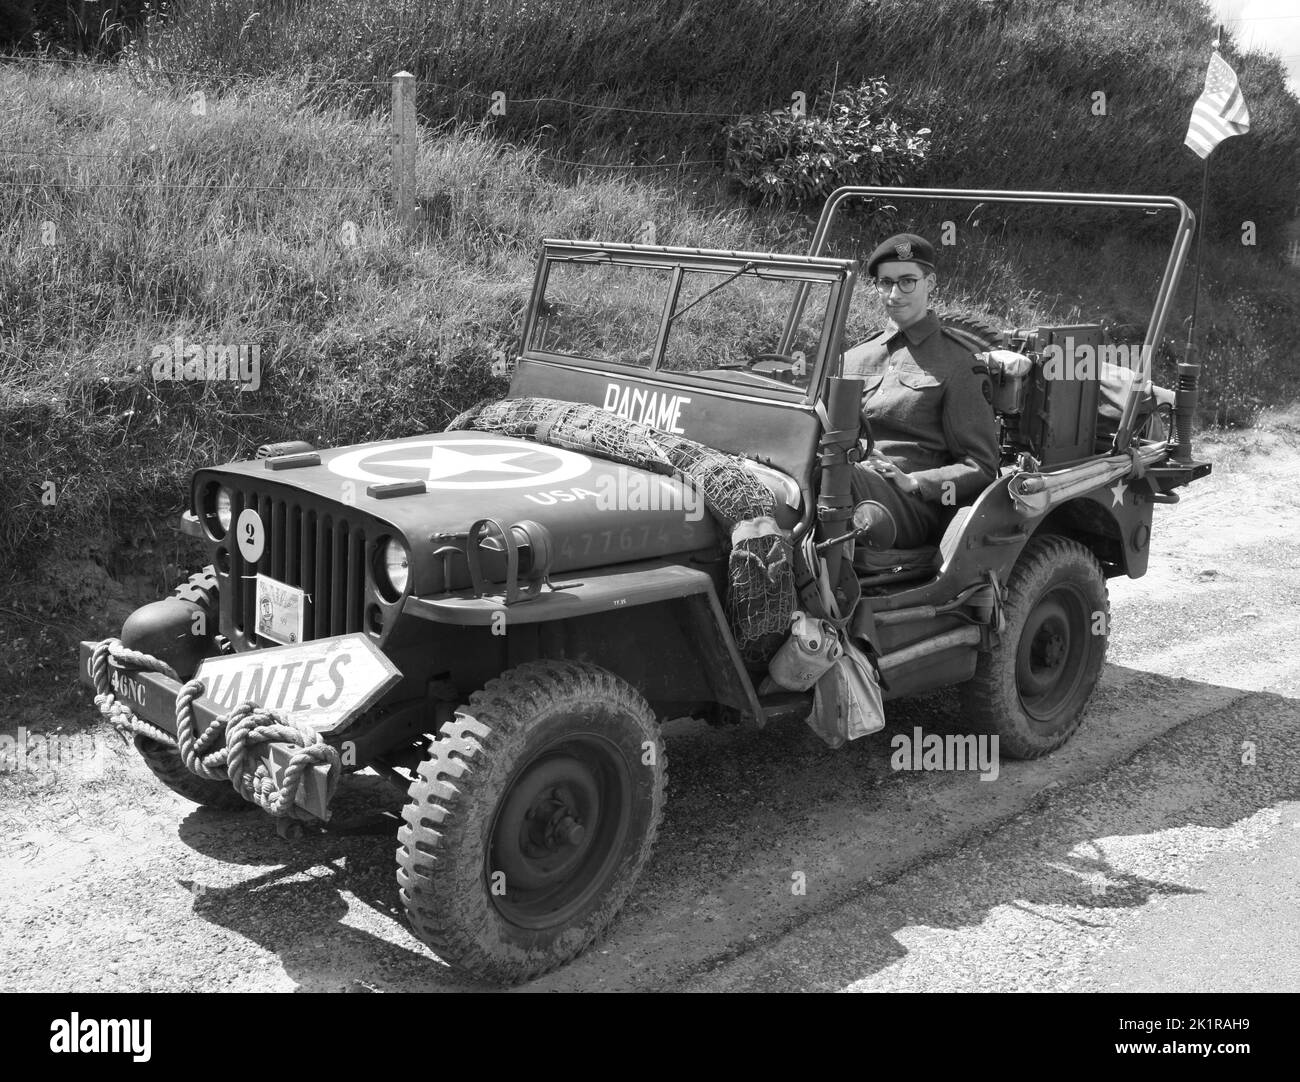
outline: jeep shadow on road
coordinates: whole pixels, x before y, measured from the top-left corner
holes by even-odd
[[[396,940],[408,939],[391,870],[391,852],[395,847],[400,797],[375,777],[352,777],[339,791],[332,830],[310,830],[292,843],[278,836],[272,822],[248,815],[195,808],[179,825],[178,838],[194,851],[224,864],[260,869],[233,886],[212,886],[190,880],[178,881],[193,894],[192,913],[201,920],[236,933],[270,953],[301,992],[379,992],[423,987],[452,991],[478,987],[437,963],[426,949],[405,947]],[[346,922],[359,901],[383,922],[387,934],[380,936]],[[250,819],[263,829],[248,830]]]
[[[827,812],[822,790],[844,786],[838,810],[853,824],[861,791],[831,766],[847,757],[828,758],[829,773],[808,790],[796,762],[780,789],[781,814],[797,825],[767,846],[751,844],[722,875],[678,866],[680,893],[640,899],[649,912],[706,913],[722,934],[681,926],[673,958],[662,957],[657,929],[615,931],[613,946],[640,975],[630,986],[719,990],[836,990],[869,978],[909,957],[906,934],[923,935],[925,929],[974,930],[1013,909],[1098,943],[1117,911],[1142,909],[1159,898],[1201,894],[1191,883],[1203,852],[1242,846],[1240,839],[1207,835],[1231,829],[1300,795],[1300,700],[1169,678],[1111,665],[1076,741],[1053,757],[1051,771],[1042,763],[1004,761],[998,781],[984,785],[967,773],[899,774],[872,781],[879,834],[867,840],[847,829],[832,837],[836,809]],[[955,731],[958,717],[940,694],[910,703],[930,707],[907,718],[898,710],[871,753],[875,763],[888,761],[890,744],[917,724],[936,734]],[[743,802],[677,792],[674,805],[701,804],[691,835],[710,832],[709,820],[737,817]],[[580,989],[601,967],[582,959],[537,983],[551,989]],[[775,891],[755,891],[740,867],[765,866],[774,873],[784,863],[783,898]],[[788,869],[803,869],[810,888],[803,907],[790,904]],[[1167,867],[1169,854],[1186,853],[1178,875],[1143,874],[1143,866]],[[755,773],[744,763],[748,785],[772,785],[781,769]],[[697,839],[680,835],[664,843],[660,853],[690,851]],[[994,923],[986,943],[991,966],[1006,943]],[[926,989],[954,988],[945,973],[927,973]],[[814,856],[807,839],[821,828],[828,843]],[[1244,740],[1259,746],[1259,760],[1243,764]],[[892,851],[894,839],[917,839],[905,856]],[[953,808],[965,808],[964,819],[945,815]]]
[[[1200,893],[1183,882],[1138,874],[1111,855],[1126,839],[1190,825],[1223,830],[1298,793],[1295,772],[1282,764],[1300,761],[1300,705],[1294,700],[1176,680],[1111,665],[1077,739],[1050,762],[1003,762],[996,781],[980,782],[975,772],[907,772],[890,769],[891,749],[918,729],[941,736],[962,731],[952,693],[938,693],[893,704],[888,728],[840,752],[830,750],[802,724],[753,733],[681,720],[667,726],[673,798],[640,888],[597,946],[564,969],[523,986],[534,990],[657,989],[703,980],[718,966],[740,970],[748,988],[827,989],[867,978],[908,957],[899,933],[910,928],[971,929],[1008,906],[1060,925],[1062,934],[1101,932],[1105,911],[1141,909],[1155,898]],[[285,971],[303,991],[461,990],[485,987],[441,966],[409,938],[387,856],[398,821],[356,818],[358,833],[314,832],[290,846],[271,829],[247,832],[246,819],[198,810],[181,823],[182,841],[221,862],[267,867],[236,886],[197,889],[193,913],[274,953]],[[394,814],[401,806],[395,789],[384,797],[377,779],[357,777],[340,792],[337,815],[344,830],[350,812],[383,804]],[[1173,750],[1194,729],[1214,729],[1215,756],[1180,759]],[[1268,760],[1247,771],[1240,762],[1243,731],[1267,742]],[[1165,718],[1181,712],[1194,720],[1172,729],[1143,706],[1159,702]],[[791,870],[806,875],[806,896],[791,895]],[[924,891],[904,881],[926,865]],[[1205,700],[1230,704],[1203,713]]]

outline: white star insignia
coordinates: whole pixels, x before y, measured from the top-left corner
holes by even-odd
[[[533,452],[528,450],[484,455],[467,454],[444,445],[433,445],[426,457],[376,462],[372,463],[373,467],[381,469],[386,466],[407,466],[427,470],[426,482],[478,472],[530,475],[537,472],[521,466],[510,464],[510,460],[525,456]]]
[[[1128,485],[1122,479],[1109,489],[1113,497],[1113,506],[1118,505],[1123,505]]]

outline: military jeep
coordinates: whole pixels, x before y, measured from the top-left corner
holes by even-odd
[[[1108,630],[1107,578],[1145,573],[1154,505],[1211,468],[1191,455],[1196,368],[1186,364],[1172,402],[1151,392],[1148,371],[1053,380],[1046,365],[1061,336],[1105,345],[1101,326],[1002,328],[953,322],[987,364],[1004,447],[1000,474],[969,506],[953,507],[942,534],[919,550],[876,549],[850,503],[849,474],[871,443],[860,414],[862,383],[837,375],[858,263],[821,254],[834,216],[851,199],[944,199],[1172,211],[1176,235],[1144,344],[1159,342],[1193,229],[1191,212],[1177,198],[848,187],[828,202],[808,256],[544,240],[508,396],[465,413],[445,432],[328,450],[301,443],[263,446],[255,459],[196,471],[183,527],[205,545],[211,565],[167,598],[136,610],[116,641],[81,644],[81,676],[164,784],[197,803],[228,809],[259,802],[283,824],[326,823],[339,774],[371,768],[407,792],[396,862],[400,894],[415,933],[449,964],[495,982],[525,981],[574,957],[612,922],[647,860],[664,807],[666,754],[659,723],[686,715],[758,725],[807,720],[833,744],[839,741],[816,687],[772,679],[794,620],[814,617],[845,647],[866,656],[885,700],[957,684],[968,729],[998,735],[1003,754],[1035,758],[1061,745],[1077,729],[1104,662]]]

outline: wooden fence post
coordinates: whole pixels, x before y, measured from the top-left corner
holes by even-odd
[[[415,95],[416,91],[415,78],[410,72],[402,71],[392,76],[392,173],[395,202],[399,222],[403,229],[410,230],[414,224],[415,174],[418,136],[416,122]]]

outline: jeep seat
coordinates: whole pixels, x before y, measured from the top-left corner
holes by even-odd
[[[855,546],[853,563],[861,586],[910,581],[932,577],[951,555],[971,510],[970,505],[958,508],[948,523],[938,544],[904,549],[872,549],[862,545]]]

